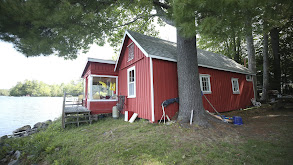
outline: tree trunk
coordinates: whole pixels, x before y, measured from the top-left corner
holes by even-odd
[[[196,41],[195,37],[191,38],[185,38],[181,37],[177,29],[177,55],[178,53],[177,62],[178,81],[179,99],[179,108],[178,121],[182,123],[189,123],[191,115],[191,111],[194,110],[193,120],[195,124],[202,126],[206,126],[208,123],[206,119],[206,114],[203,105],[199,79],[198,65],[197,56]]]
[[[252,76],[253,80],[253,86],[254,94],[254,98],[257,99],[257,87],[256,70],[256,66],[255,51],[253,37],[252,33],[252,29],[251,18],[246,22],[246,40],[247,44],[248,58],[248,68],[254,75]]]
[[[270,32],[271,39],[271,43],[272,49],[274,60],[274,80],[272,81],[272,85],[274,89],[279,90],[277,91],[281,92],[281,70],[280,63],[279,46],[279,30],[277,28],[273,28]]]
[[[267,101],[268,97],[268,93],[267,92],[269,83],[268,66],[268,35],[266,32],[263,36],[263,43],[264,41],[263,46],[263,83],[262,92],[261,101]]]
[[[234,59],[238,64],[240,62],[239,53],[239,52],[237,49],[238,44],[237,46],[238,43],[236,43],[236,38],[234,34],[233,37],[234,35],[233,40],[233,49],[234,55]]]

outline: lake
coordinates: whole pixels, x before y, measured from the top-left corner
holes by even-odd
[[[53,120],[61,116],[62,112],[63,97],[16,97],[0,96],[0,137],[4,135],[11,135],[14,130],[21,127],[25,125],[31,125],[32,128],[37,122],[43,122],[47,120]]]

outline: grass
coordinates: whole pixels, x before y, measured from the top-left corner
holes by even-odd
[[[293,162],[291,153],[293,145],[284,139],[281,141],[275,141],[248,139],[242,137],[221,135],[215,133],[209,129],[195,130],[182,128],[176,124],[168,126],[165,125],[151,124],[146,121],[142,120],[137,121],[131,124],[120,119],[105,118],[96,122],[91,125],[83,125],[79,127],[73,126],[61,130],[61,121],[57,119],[47,130],[24,138],[10,139],[0,142],[9,144],[10,146],[4,147],[0,153],[0,160],[8,150],[20,150],[22,153],[22,164],[28,164],[39,163],[60,165],[83,164],[149,164],[153,165],[168,164],[268,164],[290,164]]]

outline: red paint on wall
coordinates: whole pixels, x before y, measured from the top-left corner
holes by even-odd
[[[209,74],[210,76],[211,88],[211,94],[204,94],[207,98],[215,108],[217,111],[222,112],[234,110],[242,108],[245,108],[251,105],[251,101],[250,100],[254,97],[253,92],[253,84],[251,81],[247,81],[246,79],[246,75],[242,74],[223,71],[212,69],[207,68],[199,67],[199,70],[200,74]],[[233,78],[238,78],[238,79],[240,94],[233,94],[232,88],[232,84],[231,79]],[[211,111],[209,112],[214,112],[213,108],[211,107],[204,97],[203,98],[203,102],[205,109]]]
[[[82,77],[86,79],[86,83],[85,87],[86,89],[85,96],[85,100],[84,105],[90,110],[92,114],[97,114],[112,113],[112,107],[116,105],[117,103],[117,101],[88,101],[88,76],[91,75],[101,75],[118,76],[118,73],[113,71],[115,66],[114,64],[110,64],[95,62],[88,62],[86,66],[86,70],[84,75]]]
[[[175,62],[170,62],[156,59],[152,59],[153,63],[153,78],[154,86],[153,84],[154,90],[154,103],[155,117],[155,121],[157,121],[161,119],[162,115],[163,114],[161,105],[163,101],[169,99],[178,97],[178,84],[177,71],[177,67]],[[166,114],[171,118],[178,112],[179,107],[178,103],[173,103],[166,107],[165,110]]]
[[[92,101],[91,103],[90,101],[90,105],[89,109],[91,112],[91,114],[99,114],[112,113],[112,109],[117,103],[117,101]]]
[[[133,112],[138,113],[138,117],[141,118],[147,119],[151,121],[151,100],[150,77],[150,65],[149,60],[135,44],[134,47],[134,58],[130,61],[128,61],[128,45],[132,43],[131,38],[130,40],[127,36],[121,52],[119,63],[117,68],[119,72],[118,87],[119,85],[119,95],[123,95],[126,96],[125,102],[125,106],[124,110]],[[128,94],[127,69],[133,66],[135,66],[136,90],[136,98],[127,98]]]

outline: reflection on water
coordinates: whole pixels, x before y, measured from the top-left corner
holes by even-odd
[[[61,116],[62,108],[62,97],[12,97],[0,96],[0,137],[7,134],[11,134],[14,130],[25,125],[30,125],[33,127],[34,123],[41,122],[48,120],[53,120]]]

